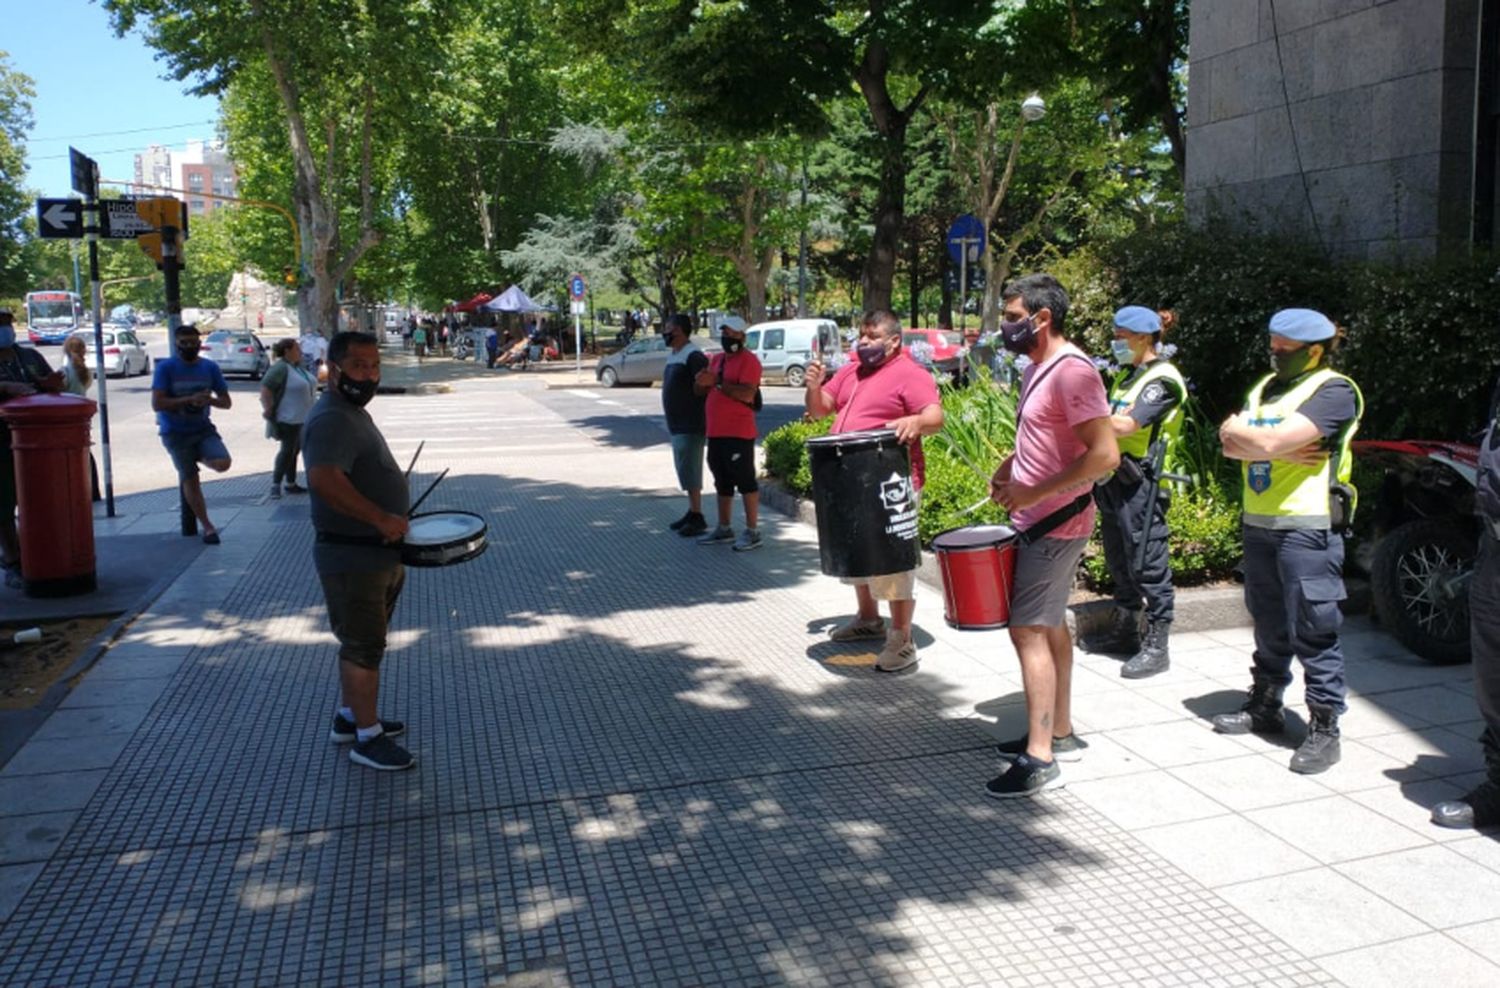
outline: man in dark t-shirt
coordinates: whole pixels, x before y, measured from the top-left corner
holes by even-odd
[[[62,386],[61,376],[53,372],[44,357],[33,348],[17,346],[12,314],[6,309],[0,309],[0,404],[41,391],[57,392]],[[0,563],[6,585],[17,589],[23,585],[20,563],[20,544],[16,521],[17,491],[9,427],[0,419]]]
[[[676,473],[680,487],[688,494],[689,504],[686,514],[669,526],[682,537],[701,536],[708,530],[701,503],[703,465],[705,442],[705,396],[695,392],[693,379],[708,366],[708,359],[691,340],[692,323],[686,314],[674,313],[665,320],[662,334],[671,352],[663,371],[662,400],[666,424],[670,434]]]
[[[329,386],[303,425],[303,456],[309,482],[311,515],[316,534],[314,560],[329,611],[330,623],[340,645],[338,661],[341,695],[329,737],[334,743],[354,743],[349,760],[375,770],[392,771],[414,767],[415,759],[392,739],[404,732],[404,723],[377,718],[380,672],[389,621],[405,581],[398,544],[408,530],[409,493],[404,474],[364,406],[374,395],[380,380],[380,349],[374,335],[345,331],[334,336],[328,351]]]

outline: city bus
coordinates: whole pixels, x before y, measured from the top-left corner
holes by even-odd
[[[73,332],[84,327],[84,309],[80,296],[76,293],[61,290],[32,292],[25,295],[26,318],[30,341],[34,344],[61,344]]]

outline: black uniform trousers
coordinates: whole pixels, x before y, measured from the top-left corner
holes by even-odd
[[[1500,541],[1487,529],[1481,537],[1469,591],[1471,641],[1476,699],[1485,725],[1482,742],[1489,778],[1500,784]]]
[[[1162,488],[1148,516],[1147,504],[1152,486],[1143,479],[1128,485],[1117,476],[1096,489],[1096,502],[1100,510],[1101,539],[1113,584],[1113,599],[1118,607],[1132,614],[1140,613],[1144,599],[1148,624],[1168,624],[1173,621],[1175,596],[1170,565],[1166,516],[1170,503],[1170,490]],[[1147,542],[1144,567],[1139,567],[1142,538]]]
[[[1344,559],[1343,537],[1324,529],[1293,529],[1273,530],[1245,525],[1243,529],[1246,606],[1254,622],[1254,663],[1258,674],[1285,687],[1292,682],[1291,664],[1294,657],[1302,664],[1307,703],[1328,706],[1341,715],[1346,709],[1345,662],[1339,638],[1342,616],[1339,603],[1346,595],[1341,573]]]

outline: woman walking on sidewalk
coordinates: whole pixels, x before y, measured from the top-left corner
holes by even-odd
[[[316,383],[312,376],[302,365],[300,345],[295,338],[285,338],[273,345],[273,353],[278,359],[265,376],[260,391],[260,399],[266,426],[266,436],[279,442],[279,450],[275,460],[270,498],[280,499],[283,489],[288,493],[304,493],[305,489],[295,483],[297,459],[300,451],[303,424],[316,396]]]

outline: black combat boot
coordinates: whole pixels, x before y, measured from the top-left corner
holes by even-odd
[[[1252,668],[1253,684],[1248,692],[1247,701],[1240,710],[1234,713],[1215,715],[1212,719],[1214,731],[1227,734],[1241,734],[1253,732],[1263,734],[1279,734],[1285,731],[1285,718],[1282,701],[1284,686],[1273,683]]]
[[[1338,715],[1331,707],[1308,703],[1311,722],[1307,736],[1292,757],[1289,767],[1291,771],[1302,774],[1317,774],[1327,770],[1340,761],[1341,757],[1340,733],[1338,727]]]
[[[1080,639],[1079,644],[1084,650],[1093,653],[1122,654],[1135,654],[1141,647],[1138,612],[1127,611],[1117,606],[1112,608],[1107,622],[1091,634]]]
[[[1168,647],[1169,623],[1149,623],[1139,651],[1121,667],[1121,677],[1129,679],[1143,679],[1168,670],[1170,663]]]

